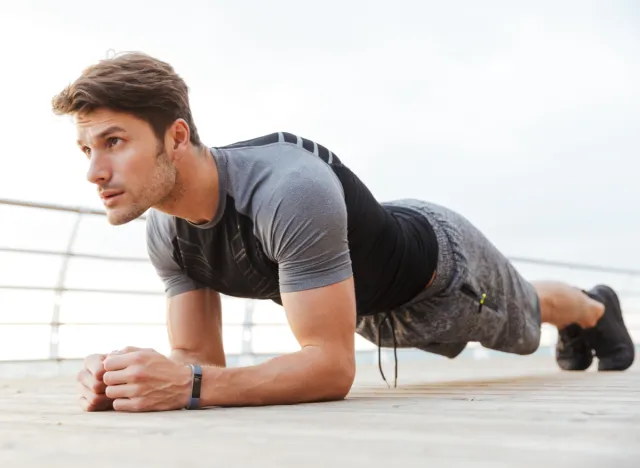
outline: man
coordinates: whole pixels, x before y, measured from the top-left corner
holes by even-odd
[[[166,286],[168,334],[172,351],[168,358],[150,349],[129,348],[107,355],[89,355],[80,374],[81,404],[85,410],[151,411],[216,406],[288,404],[343,399],[349,392],[355,375],[354,342],[355,332],[382,347],[412,347],[454,358],[473,340],[491,349],[522,355],[533,353],[539,346],[541,322],[554,324],[560,330],[556,356],[562,370],[585,370],[597,356],[600,371],[625,370],[634,361],[634,346],[624,323],[616,294],[603,284],[587,291],[557,282],[527,282],[485,236],[462,216],[440,205],[412,199],[381,203],[335,153],[319,143],[284,131],[223,147],[206,147],[201,141],[189,107],[188,88],[170,65],[141,53],[129,53],[105,60],[85,70],[81,76],[52,100],[55,114],[74,116],[79,146],[89,162],[88,180],[96,185],[112,225],[127,223],[148,211],[148,248],[151,261]],[[220,294],[273,301],[282,305],[301,350],[250,367],[226,368],[222,339]]]

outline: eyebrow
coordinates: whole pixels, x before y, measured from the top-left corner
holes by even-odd
[[[109,135],[114,133],[125,132],[127,131],[123,128],[119,126],[111,126],[99,133],[96,137],[97,141],[105,138]],[[77,143],[80,146],[84,145],[83,144],[81,140],[78,140]]]

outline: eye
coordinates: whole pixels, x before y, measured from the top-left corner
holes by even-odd
[[[81,148],[81,150],[88,158],[91,154],[91,149],[89,147],[85,146]]]
[[[107,139],[107,147],[111,148],[121,141],[121,139],[117,137],[111,137]]]

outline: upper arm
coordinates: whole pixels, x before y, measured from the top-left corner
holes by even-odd
[[[315,369],[314,373],[327,376],[338,397],[342,397],[348,393],[355,377],[355,344],[356,310],[353,277],[339,282],[319,288],[282,294],[282,301],[291,330],[302,349],[315,351],[316,359],[314,363],[322,367]]]
[[[350,386],[355,373],[354,340],[356,321],[356,303],[348,241],[347,210],[341,185],[329,167],[322,165],[309,165],[283,181],[283,189],[275,192],[278,202],[272,218],[270,241],[271,254],[278,263],[282,302],[292,331],[302,348],[314,347],[319,350],[325,361],[336,373],[332,375],[344,383],[345,388]]]

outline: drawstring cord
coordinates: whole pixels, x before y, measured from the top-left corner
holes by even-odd
[[[384,322],[389,321],[392,333],[393,340],[394,358],[394,388],[398,387],[397,386],[398,369],[397,346],[397,341],[394,322],[391,316],[391,312],[388,312],[380,322],[378,325],[378,361],[379,371],[383,379],[389,388],[391,388],[384,374],[381,363],[381,338],[382,326]]]

